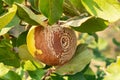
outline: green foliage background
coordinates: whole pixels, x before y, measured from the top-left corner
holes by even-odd
[[[0,80],[55,80],[120,80],[120,56],[119,58],[120,50],[120,41],[119,36],[120,32],[120,2],[117,0],[0,0]],[[26,42],[26,37],[29,30],[32,26],[40,25],[44,27],[46,27],[46,23],[48,23],[48,25],[60,24],[63,26],[69,27],[75,31],[78,39],[78,44],[77,49],[75,55],[69,62],[62,66],[50,66],[46,65],[41,62],[38,61],[32,57],[27,49]],[[56,71],[51,72],[54,68],[55,70]]]

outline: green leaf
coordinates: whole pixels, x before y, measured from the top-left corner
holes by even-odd
[[[45,15],[49,20],[49,24],[53,24],[59,20],[62,14],[63,9],[62,11],[63,0],[40,0],[40,4],[38,5],[40,5],[40,9],[41,13]]]
[[[35,61],[29,60],[27,60],[25,61],[23,67],[24,65],[24,70],[29,71],[34,71],[38,69],[39,68],[43,68],[45,66],[43,65],[42,64]]]
[[[0,78],[0,80],[5,80],[1,78]]]
[[[3,4],[2,0],[0,0],[0,15],[4,12],[3,5]]]
[[[92,33],[103,30],[108,27],[108,22],[107,21],[100,18],[90,17],[89,18],[85,18],[83,21],[82,20],[78,20],[83,22],[78,22],[78,21],[77,22],[73,22],[73,24],[71,22],[72,26],[75,26],[75,25],[78,26],[80,24],[80,26],[79,27],[71,27],[77,31],[79,31],[79,32],[87,32],[87,33]],[[74,24],[74,23],[77,23],[77,24]],[[78,22],[78,23],[77,23]],[[74,24],[74,25],[73,24]]]
[[[17,7],[18,7],[17,14],[22,20],[32,25],[43,25],[43,22],[42,21],[46,19],[43,15],[37,15],[32,12],[29,8],[21,4],[16,3]]]
[[[96,80],[95,75],[95,73],[90,69],[92,68],[89,68],[85,71],[84,76],[86,79],[87,80]]]
[[[81,0],[70,0],[70,1],[73,5],[73,7],[74,5],[76,9],[80,12],[84,12],[85,10],[85,9],[82,4]]]
[[[80,72],[73,75],[69,75],[68,77],[68,80],[86,80],[83,74],[83,73]]]
[[[1,40],[0,41],[0,47],[3,47],[10,48],[11,50],[12,46],[13,45],[11,45],[9,40],[7,39],[3,39]]]
[[[120,80],[120,56],[117,57],[117,62],[113,63],[108,66],[106,72],[107,70],[107,75],[105,76],[103,80]]]
[[[39,1],[41,0],[28,0],[31,5],[31,8],[38,12],[39,12]]]
[[[36,68],[30,60],[26,60],[28,61],[25,61],[24,66],[24,70],[32,71],[36,70]]]
[[[40,68],[37,69],[33,71],[28,71],[29,74],[31,78],[35,79],[36,80],[41,80],[42,78],[45,74],[45,70],[44,70]]]
[[[21,3],[25,0],[2,0],[10,6],[13,5],[14,2]]]
[[[105,63],[106,61],[106,66],[107,66],[116,61],[115,59],[110,58],[106,58]]]
[[[9,71],[6,75],[2,77],[4,80],[22,80],[18,74],[13,71]]]
[[[104,77],[106,73],[101,69],[100,68],[99,64],[97,67],[96,65],[97,70],[96,75],[97,80],[103,80]]]
[[[51,74],[50,76],[50,80],[66,80],[63,78],[64,77],[58,74]]]
[[[11,43],[10,45],[10,41],[5,39],[4,39],[0,41],[0,62],[4,63],[6,65],[17,67],[21,66],[20,65],[20,62],[18,57],[16,53],[11,49],[13,49]]]
[[[74,16],[79,16],[80,14],[80,13],[76,8],[76,6],[74,6],[74,1],[72,5],[72,1],[70,0],[65,0],[63,4],[63,11],[65,15],[73,17]],[[80,5],[79,2],[78,4]]]
[[[93,49],[97,48],[99,48],[97,49],[101,51],[106,49],[108,45],[108,41],[103,38],[99,37],[98,40],[98,42],[94,41],[95,40],[91,41],[91,44],[89,44],[90,49],[91,48],[95,48]]]
[[[9,49],[5,47],[0,47],[0,62],[2,62],[6,65],[17,67],[21,66],[20,65],[20,62],[17,56],[16,57],[16,53]]]
[[[18,47],[24,44],[26,44],[26,38],[28,31],[26,31],[22,33],[18,36],[16,43],[17,42],[16,44]]]
[[[90,34],[92,33],[89,34],[89,35],[94,37],[96,43],[98,43],[98,38],[99,38],[97,34],[95,33]]]
[[[111,22],[118,21],[116,20],[120,19],[120,14],[119,16],[120,12],[120,4],[118,0],[88,0],[90,1],[86,0],[81,0],[82,2],[82,3],[86,9],[91,15],[96,16],[102,18],[106,20],[109,20]]]
[[[94,57],[96,60],[100,60],[104,61],[106,59],[104,55],[97,49],[99,48],[95,48],[94,50],[93,48]]]
[[[5,75],[7,72],[8,74],[8,72],[10,69],[2,63],[0,63],[0,77]]]
[[[5,34],[16,25],[19,23],[19,18],[16,16],[14,16],[14,17],[5,27],[0,30],[0,35],[4,35]]]
[[[0,30],[4,27],[13,19],[15,15],[17,10],[17,6],[15,5],[13,5],[12,8],[9,8],[7,13],[2,16],[0,16]]]
[[[120,42],[119,42],[114,38],[113,37],[113,42],[116,46],[120,47]]]
[[[24,60],[33,60],[33,58],[29,52],[26,45],[25,44],[20,46],[19,45],[18,52],[20,54],[18,54],[21,59]]]
[[[63,65],[56,69],[56,72],[59,74],[74,74],[83,70],[88,63],[90,62],[93,57],[92,51],[86,48],[86,45],[79,45],[77,48],[75,55],[69,62]]]

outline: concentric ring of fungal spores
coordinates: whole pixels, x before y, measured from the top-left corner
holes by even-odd
[[[76,42],[77,44],[76,36],[73,30],[69,29],[70,28],[66,28],[56,25],[52,25],[54,26],[49,26],[45,28],[41,28],[40,26],[35,27],[34,30],[34,42],[35,40],[34,44],[36,49],[33,50],[35,50],[34,53],[34,57],[46,64],[51,65],[61,65],[67,62],[71,59],[75,52],[76,48]],[[31,42],[30,39],[29,42]]]

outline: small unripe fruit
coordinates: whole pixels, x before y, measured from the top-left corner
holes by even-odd
[[[69,61],[73,56],[75,52],[76,48],[77,41],[76,36],[73,30],[68,28],[62,27],[58,25],[52,25],[54,26],[49,26],[44,28],[41,26],[36,26],[31,28],[28,33],[27,38],[27,44],[29,52],[31,53],[33,57],[48,65],[62,65]]]

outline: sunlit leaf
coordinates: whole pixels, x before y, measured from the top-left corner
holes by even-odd
[[[42,68],[45,67],[41,64],[34,61],[26,60],[24,64],[24,70],[30,71],[34,71],[38,69],[38,68]]]
[[[52,24],[53,24],[59,20],[62,14],[62,10],[63,0],[40,0],[40,5],[39,3],[40,7],[40,10],[42,13],[43,14],[49,19],[49,23]]]
[[[106,72],[107,70],[107,74],[104,78],[104,80],[120,80],[120,56],[117,57],[117,62],[113,63],[112,63],[108,66]]]
[[[120,2],[117,0],[88,0],[90,1],[86,0],[81,0],[83,4],[86,9],[91,15],[96,16],[102,18],[106,20],[109,20],[111,22],[115,21],[119,19],[120,19],[120,14],[119,16],[120,12]]]
[[[24,70],[28,70],[31,71],[36,70],[36,68],[32,63],[30,60],[26,60],[28,61],[25,61],[24,66]]]
[[[8,23],[5,27],[0,30],[0,35],[4,35],[5,34],[16,25],[19,23],[19,18],[17,16],[13,16],[15,17],[9,22],[11,23]]]
[[[16,13],[17,7],[16,5],[13,5],[12,8],[9,8],[8,12],[2,16],[0,16],[0,30],[8,24],[14,17]]]
[[[79,45],[77,48],[77,50],[74,57],[67,63],[62,66],[59,67],[56,71],[57,73],[62,74],[74,74],[83,70],[88,63],[90,62],[93,57],[92,51],[86,48],[85,49],[85,45]]]
[[[2,63],[0,63],[0,77],[5,75],[10,69]]]

